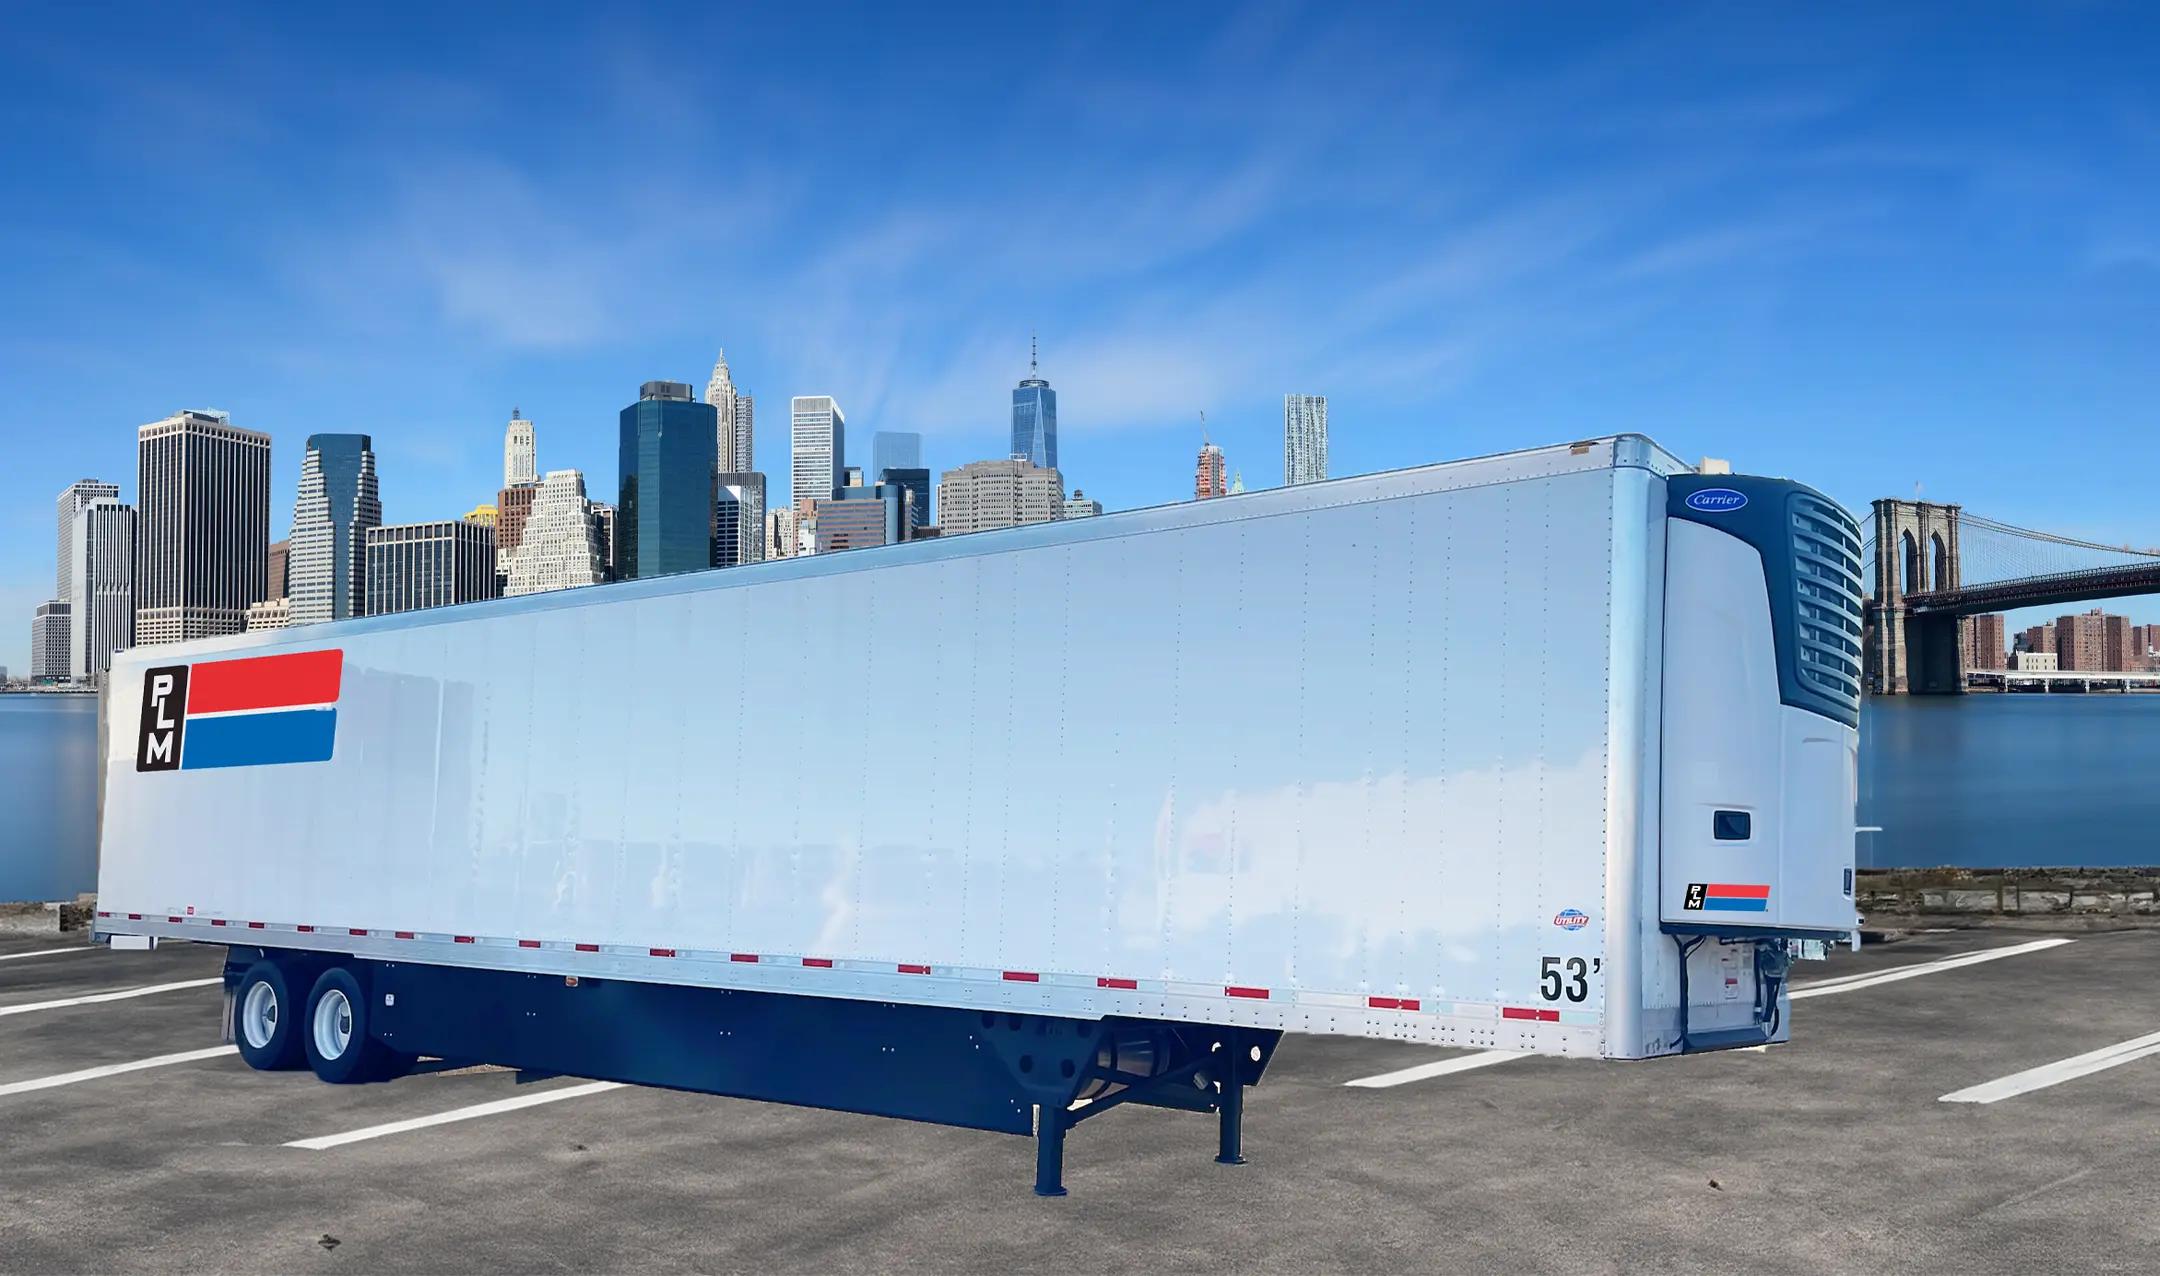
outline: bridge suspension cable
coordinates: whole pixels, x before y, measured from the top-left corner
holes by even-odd
[[[2135,557],[2160,558],[2160,548],[2135,549],[2127,545],[2113,546],[2015,526],[1967,512],[1960,515],[1961,528],[1976,528],[2012,535],[2050,544]]]
[[[1959,514],[1958,581],[1966,587],[2135,566],[2160,560],[2160,549],[2105,544],[2081,538],[2022,527],[1967,511]],[[1864,586],[1873,593],[1877,538],[1870,533],[1862,550]],[[1911,552],[1931,556],[1933,547],[1914,545]]]

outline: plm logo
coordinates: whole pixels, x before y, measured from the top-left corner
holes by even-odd
[[[138,772],[329,761],[333,755],[342,670],[341,649],[315,651],[151,668],[145,671],[137,759]]]
[[[1743,508],[1749,501],[1744,493],[1728,488],[1707,488],[1692,493],[1685,498],[1685,503],[1689,508],[1706,513],[1730,513]]]
[[[1553,919],[1553,924],[1557,927],[1571,932],[1578,931],[1585,927],[1590,920],[1587,914],[1577,909],[1569,908],[1557,913]]]
[[[137,771],[158,771],[176,769],[179,764],[189,666],[154,667],[146,672],[140,722],[140,744],[137,763]]]

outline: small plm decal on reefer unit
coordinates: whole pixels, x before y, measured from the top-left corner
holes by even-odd
[[[1733,911],[1762,912],[1767,911],[1770,887],[1766,884],[1689,883],[1683,908],[1689,911]]]

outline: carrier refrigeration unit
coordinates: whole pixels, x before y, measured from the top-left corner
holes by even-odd
[[[1627,1060],[1786,1040],[1788,959],[1851,935],[1860,621],[1858,531],[1835,503],[1790,480],[1698,475],[1642,437],[1622,436],[1129,513],[119,653],[108,686],[98,931],[226,944],[227,1030],[255,1068],[310,1067],[328,1082],[386,1078],[425,1055],[1033,1135],[1039,1192],[1060,1193],[1064,1138],[1075,1124],[1129,1104],[1216,1115],[1219,1161],[1238,1162],[1243,1099],[1288,1031]]]

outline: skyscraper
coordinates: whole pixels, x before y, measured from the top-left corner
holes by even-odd
[[[536,442],[532,422],[522,417],[518,409],[514,408],[512,417],[506,429],[504,448],[504,473],[503,486],[507,488],[536,483]]]
[[[83,479],[72,484],[57,497],[56,599],[68,602],[72,570],[71,557],[76,515],[86,504],[102,498],[118,499],[120,489],[114,484],[92,479]]]
[[[871,458],[865,474],[872,483],[882,481],[881,476],[888,470],[914,469],[922,467],[921,452],[922,435],[913,432],[877,431],[872,435]]]
[[[499,490],[495,520],[498,572],[507,572],[507,557],[518,547],[538,489],[538,483],[530,483]]]
[[[754,399],[749,395],[740,393],[734,385],[723,350],[719,354],[706,390],[705,402],[715,409],[717,419],[716,457],[718,469],[725,472],[750,472],[753,466]]]
[[[796,556],[798,543],[798,522],[796,510],[792,507],[769,510],[766,520],[765,534],[766,538],[765,555],[766,559],[781,559]]]
[[[730,567],[763,560],[766,548],[765,509],[765,475],[753,472],[723,472],[717,476],[716,493],[714,567]]]
[[[269,511],[270,436],[233,426],[224,412],[187,410],[138,430],[136,606],[136,645],[154,645],[243,631],[248,606],[266,596]]]
[[[1222,449],[1208,440],[1203,432],[1203,445],[1197,457],[1195,479],[1195,499],[1209,499],[1224,496],[1228,491],[1226,465]]]
[[[924,467],[885,468],[876,473],[875,482],[880,485],[900,487],[913,494],[907,508],[911,527],[917,529],[928,526],[932,520],[932,503],[929,471]]]
[[[39,604],[35,611],[31,632],[30,675],[33,680],[62,679],[68,677],[68,668],[71,628],[71,603],[56,598]]]
[[[639,400],[621,411],[619,418],[619,494],[615,554],[617,575],[622,579],[640,579],[708,568],[713,560],[717,428],[715,407],[694,401],[688,384],[650,380],[641,387]]]
[[[498,596],[493,529],[461,518],[370,528],[366,534],[366,615],[378,615],[482,600]]]
[[[497,569],[498,576],[506,575],[509,556],[517,547],[538,486],[536,437],[533,424],[514,408],[504,444],[504,482],[493,508],[495,514]]]
[[[1284,405],[1285,482],[1291,485],[1327,480],[1328,475],[1328,410],[1326,396],[1285,394]]]
[[[1067,499],[1064,504],[1062,517],[1066,519],[1099,516],[1104,511],[1101,502],[1084,497],[1084,493],[1076,488]]]
[[[1064,500],[1062,477],[1056,470],[1036,466],[1022,459],[974,462],[941,475],[937,498],[942,535],[953,535],[1056,520],[1062,516]]]
[[[287,539],[271,543],[268,547],[266,581],[266,599],[282,599],[288,597],[290,581],[289,570],[291,541]]]
[[[842,485],[845,463],[845,417],[835,400],[829,396],[796,396],[791,401],[791,505],[832,497]]]
[[[580,470],[551,471],[532,489],[533,497],[518,546],[504,560],[504,596],[512,596],[599,584],[604,577],[592,512]]]
[[[890,483],[844,487],[836,498],[816,503],[815,553],[902,543],[911,538],[915,526],[913,509],[916,498],[912,488]]]
[[[296,625],[326,622],[365,614],[366,530],[383,522],[371,436],[360,434],[336,433],[309,436],[294,510],[288,565],[292,623]]]
[[[67,596],[71,604],[68,668],[69,677],[99,683],[110,668],[112,653],[134,646],[134,589],[136,510],[112,497],[100,497],[83,505],[76,513],[73,532],[69,540],[71,580]]]
[[[595,540],[600,552],[603,582],[621,579],[616,553],[618,520],[616,507],[605,502],[590,501]]]
[[[1047,381],[1040,378],[1034,341],[1031,335],[1030,376],[1020,382],[1013,393],[1013,406],[1010,455],[1024,459],[1041,468],[1054,469],[1058,467],[1056,394]]]

